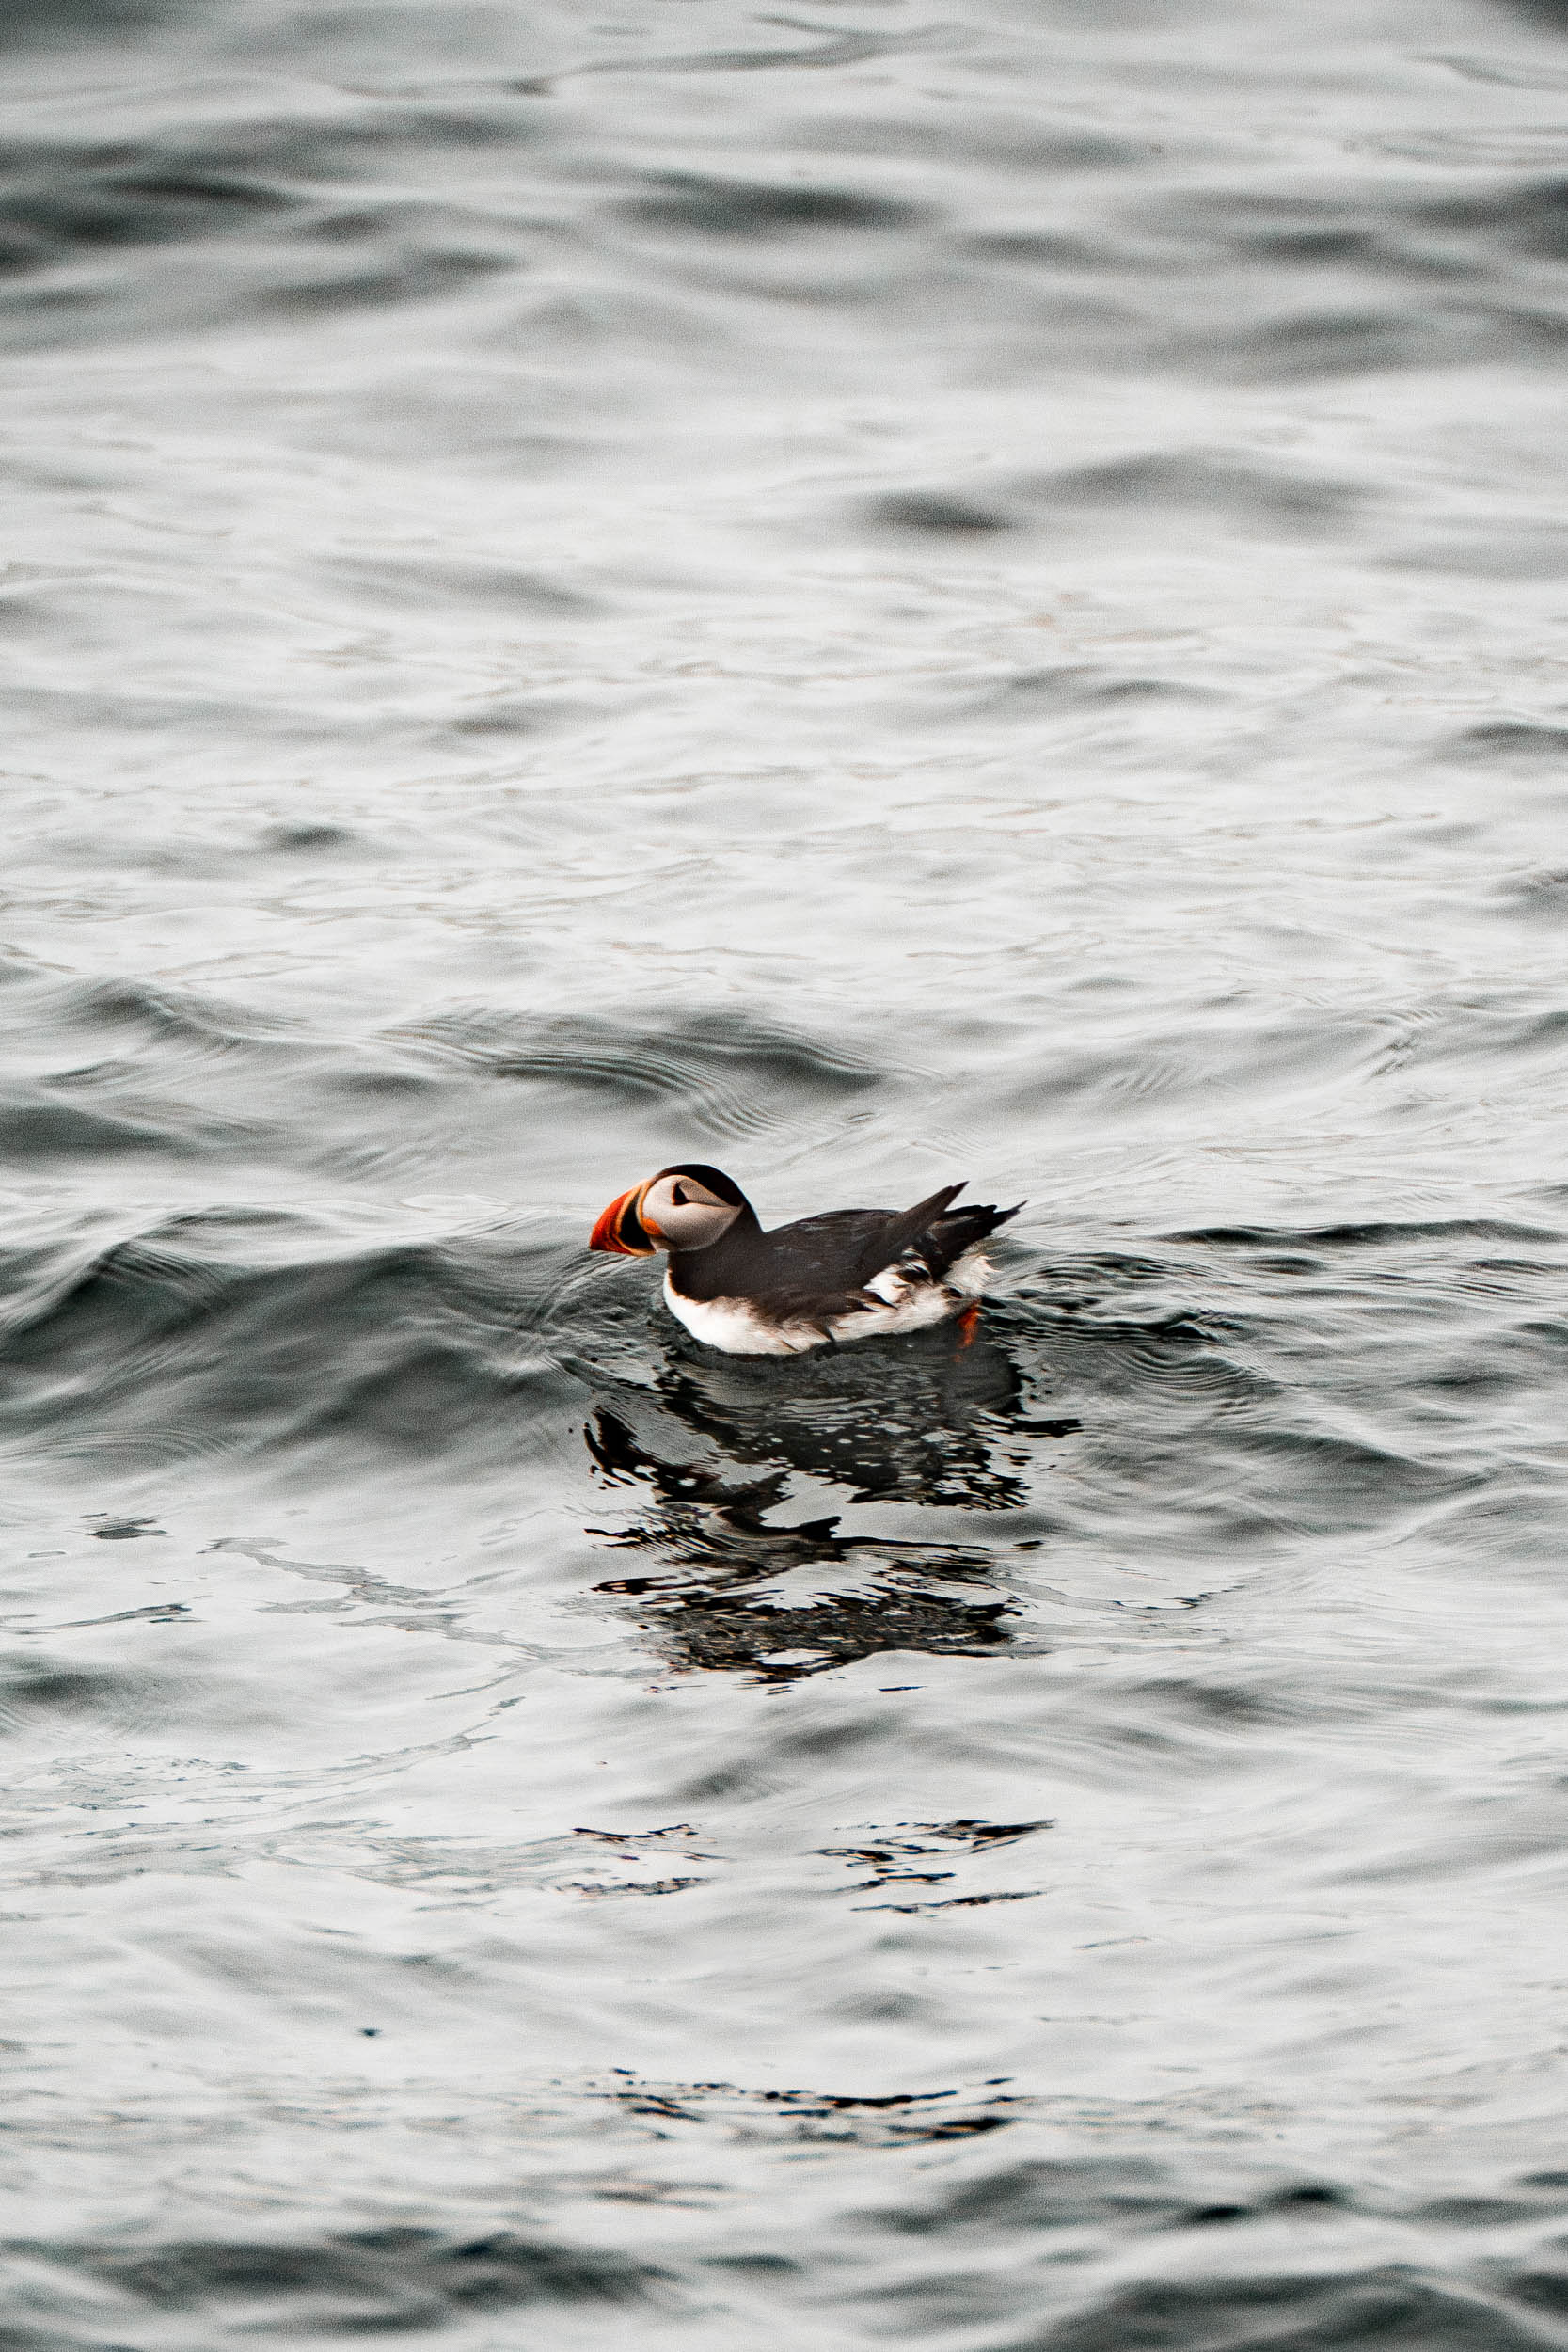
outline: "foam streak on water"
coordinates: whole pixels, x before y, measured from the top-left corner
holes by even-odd
[[[3,1530],[5,2352],[193,2352],[397,2335],[412,2346],[1097,2352],[1568,2347],[1563,1588],[1568,1381],[1568,502],[1560,379],[1568,323],[1568,16],[1554,3],[1000,0],[830,0],[794,15],[700,0],[416,8],[392,0],[12,0],[0,33],[0,641],[7,675],[0,923],[0,1526]],[[585,1253],[604,1202],[673,1158],[727,1167],[770,1219],[972,1180],[981,1199],[1023,1199],[981,1329],[770,1363],[712,1357],[663,1315],[648,1267]]]

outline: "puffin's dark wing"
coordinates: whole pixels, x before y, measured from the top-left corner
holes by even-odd
[[[671,1256],[669,1279],[680,1295],[701,1300],[736,1295],[763,1303],[781,1317],[802,1311],[802,1300],[849,1302],[860,1288],[859,1267],[867,1248],[891,1221],[888,1211],[848,1210],[817,1215],[765,1232],[753,1223],[729,1232],[709,1248]]]
[[[951,1204],[964,1186],[957,1183],[943,1187],[907,1211],[847,1210],[807,1218],[757,1237],[774,1256],[778,1287],[824,1293],[857,1291],[884,1269],[912,1255],[925,1264],[932,1279],[940,1279],[961,1255],[1019,1212],[976,1203],[954,1210]]]
[[[884,1268],[896,1263],[908,1248],[924,1241],[938,1219],[964,1187],[961,1182],[947,1185],[905,1212],[887,1215],[880,1219],[881,1231],[867,1235],[858,1269],[858,1279],[863,1284]]]
[[[799,1220],[758,1236],[759,1243],[768,1254],[767,1273],[772,1288],[796,1294],[814,1293],[825,1298],[857,1291],[868,1274],[890,1263],[898,1253],[896,1248],[890,1253],[882,1245],[896,1218],[886,1210],[853,1209],[825,1213]]]

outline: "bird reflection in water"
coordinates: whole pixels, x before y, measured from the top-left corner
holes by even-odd
[[[628,1526],[594,1529],[619,1547],[657,1554],[646,1572],[610,1579],[595,1589],[634,1598],[640,1619],[677,1667],[747,1672],[784,1683],[887,1650],[984,1656],[1010,1642],[1011,1596],[997,1580],[998,1551],[989,1545],[842,1534],[841,1515],[779,1523],[795,1471],[847,1488],[852,1503],[898,1502],[1005,1512],[1024,1503],[1028,1439],[1078,1426],[1026,1417],[1019,1371],[1004,1346],[985,1337],[969,1346],[951,1329],[872,1352],[863,1347],[805,1359],[745,1359],[688,1351],[672,1356],[652,1391],[626,1386],[600,1395],[584,1434],[596,1465],[612,1487],[645,1487],[648,1500]]]

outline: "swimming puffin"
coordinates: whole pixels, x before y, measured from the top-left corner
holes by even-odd
[[[742,1191],[724,1172],[705,1164],[679,1164],[622,1194],[606,1208],[592,1230],[590,1248],[618,1254],[669,1253],[663,1289],[667,1306],[696,1338],[726,1354],[784,1356],[838,1343],[925,1327],[971,1311],[990,1268],[976,1246],[1019,1211],[988,1205],[950,1206],[964,1184],[948,1184],[905,1212],[860,1209],[829,1212],[765,1232]]]

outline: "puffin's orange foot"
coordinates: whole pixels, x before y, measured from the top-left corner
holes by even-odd
[[[959,1347],[967,1348],[973,1342],[980,1323],[981,1310],[979,1303],[974,1303],[964,1310],[958,1319],[958,1327],[960,1335]]]

